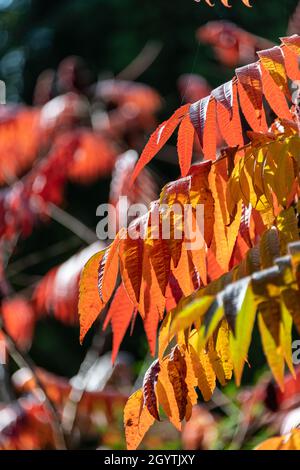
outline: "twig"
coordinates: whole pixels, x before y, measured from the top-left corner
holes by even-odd
[[[116,77],[117,79],[134,81],[148,69],[152,64],[155,60],[159,54],[162,48],[162,43],[155,41],[148,41],[140,52],[131,63],[122,70]]]
[[[72,248],[78,247],[80,243],[77,237],[73,236],[67,240],[60,241],[50,246],[45,249],[31,253],[23,257],[18,259],[12,263],[7,266],[6,272],[6,276],[10,277],[14,276],[25,269],[33,266],[41,262],[43,262],[47,259],[52,258],[59,255]]]
[[[77,415],[78,407],[85,391],[86,383],[85,379],[91,369],[96,363],[104,348],[107,332],[103,332],[99,325],[99,321],[95,324],[97,329],[93,339],[92,344],[80,366],[79,370],[76,376],[76,382],[72,387],[62,413],[62,427],[65,433],[71,436],[73,432]]]
[[[52,417],[50,421],[53,430],[53,434],[56,450],[66,450],[66,446],[64,436],[61,428],[60,421],[58,414],[55,407],[52,402],[49,398],[35,371],[35,366],[29,357],[19,350],[14,341],[11,337],[7,332],[4,326],[0,323],[1,331],[5,339],[5,342],[8,349],[9,353],[12,358],[20,368],[24,368],[29,369],[36,383],[37,387],[33,392],[35,393],[39,401],[41,400],[41,391],[45,400],[45,404],[50,413]]]
[[[7,369],[6,365],[1,362],[0,363],[0,399],[1,403],[9,403],[14,399],[11,387],[9,382],[9,378]],[[1,345],[2,341],[0,341],[0,347],[1,349]],[[1,355],[1,350],[0,353]]]
[[[49,216],[54,220],[70,230],[82,240],[88,244],[93,243],[98,240],[94,232],[80,221],[73,216],[57,206],[52,203],[48,203],[49,212]]]
[[[257,397],[254,391],[250,399],[246,410],[240,410],[240,412],[235,433],[234,434],[230,445],[229,450],[240,450],[247,435],[250,426],[251,420],[251,414],[253,407],[257,401]]]

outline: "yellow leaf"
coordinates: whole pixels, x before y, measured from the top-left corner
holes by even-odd
[[[227,382],[227,380],[223,366],[222,358],[221,357],[219,353],[219,350],[217,350],[217,344],[218,330],[214,332],[214,333],[208,340],[207,347],[208,357],[215,373],[221,385],[225,386]],[[227,370],[227,375],[228,373],[228,368]]]
[[[278,45],[274,47],[263,51],[259,51],[258,54],[260,58],[262,64],[269,73],[272,78],[276,84],[280,89],[283,92],[287,95],[289,95],[288,85],[286,72],[284,64],[284,57],[281,49]]]
[[[300,333],[300,295],[298,290],[292,288],[288,288],[283,290],[281,294],[282,296],[283,301],[285,304],[288,310],[291,313],[293,320],[299,335]]]
[[[280,213],[277,217],[276,222],[277,228],[279,232],[280,243],[281,249],[281,253],[282,255],[286,254],[286,248],[288,243],[299,240],[299,231],[297,217],[294,208],[290,207],[289,209],[283,210]]]
[[[172,337],[178,332],[186,329],[191,326],[194,322],[199,321],[207,311],[211,305],[215,297],[209,296],[204,296],[204,297],[196,299],[183,308],[180,312],[174,315],[174,319],[171,325],[170,332],[170,336]]]
[[[281,308],[281,313],[280,336],[280,344],[282,348],[282,351],[288,367],[293,376],[295,376],[295,372],[293,364],[292,353],[292,329],[293,321],[292,317],[290,313],[286,307],[285,303],[281,300],[280,304]]]
[[[216,341],[216,352],[220,358],[225,379],[227,381],[231,379],[232,375],[233,366],[231,356],[229,345],[229,327],[227,321],[223,319],[218,329]]]
[[[187,367],[184,353],[182,349],[177,345],[173,350],[169,358],[168,365],[168,375],[174,391],[175,397],[179,412],[179,418],[181,422],[185,418],[188,402],[188,389],[186,381],[187,373]]]
[[[280,152],[278,162],[278,166],[276,172],[274,176],[274,184],[273,189],[277,197],[279,204],[283,206],[286,206],[289,194],[290,194],[296,175],[295,176],[293,161],[291,157],[288,152],[288,148],[287,144],[284,144]]]
[[[173,387],[169,379],[168,368],[168,364],[169,356],[160,362],[160,371],[158,376],[158,380],[156,388],[156,392],[159,405],[161,406],[164,412],[168,417],[170,421],[176,429],[181,430],[181,424],[179,416],[179,412],[177,403]]]
[[[144,436],[155,420],[150,414],[148,410],[144,405],[144,400],[143,393],[142,389],[138,389],[134,394],[130,396],[125,406],[124,413],[124,422],[127,450],[134,450],[138,447]]]
[[[253,293],[251,286],[248,286],[242,305],[236,319],[234,334],[230,335],[230,348],[234,371],[237,385],[240,385],[242,375],[245,362],[246,361],[251,340],[255,319],[257,306],[257,302]]]
[[[274,259],[280,256],[280,242],[279,238],[278,231],[274,226],[272,228],[266,231],[263,235],[261,239],[260,246],[260,251],[261,267],[264,269],[273,266],[274,262]]]
[[[225,202],[226,198],[226,190],[227,184],[217,172],[216,167],[214,167],[209,176],[209,181],[214,200],[215,207],[215,211],[214,234],[212,244],[212,249],[215,254],[218,263],[224,271],[228,271],[229,264],[237,237],[240,225],[242,206],[241,201],[236,201],[236,212],[233,220],[228,224],[229,216]]]
[[[186,421],[189,421],[190,418],[192,413],[192,408],[197,402],[197,394],[195,390],[195,388],[197,385],[197,380],[195,375],[191,357],[189,352],[187,348],[183,345],[182,349],[184,352],[184,356],[186,364],[187,369],[186,378],[185,380],[188,388],[187,405],[185,417]]]
[[[212,301],[212,303],[207,313],[206,313],[204,321],[199,330],[198,339],[198,346],[197,351],[201,350],[206,344],[208,340],[213,334],[215,330],[219,324],[224,315],[224,308],[222,304],[221,305],[219,300]]]
[[[167,313],[162,323],[159,331],[158,348],[158,356],[161,360],[168,345],[172,338],[170,336],[170,330],[171,322],[172,322],[175,315],[175,311],[174,310],[172,311]]]
[[[280,343],[280,331],[281,315],[279,303],[275,299],[270,299],[261,303],[258,308],[259,311],[258,316],[258,323],[264,352],[274,377],[281,389],[283,389],[284,381],[284,358],[282,349]]]
[[[210,400],[215,388],[216,384],[216,376],[212,366],[209,360],[208,353],[203,349],[197,354],[197,347],[198,341],[196,329],[191,332],[189,343],[190,343],[190,354],[194,371],[197,381],[198,387],[202,394],[205,401]]]

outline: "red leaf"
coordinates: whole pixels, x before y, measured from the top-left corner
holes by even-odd
[[[204,126],[203,147],[203,151],[204,155],[207,160],[216,160],[217,136],[217,131],[216,108],[216,104],[215,100],[211,100],[208,105],[205,127]]]
[[[156,278],[152,263],[148,254],[145,250],[143,260],[143,276],[140,293],[139,311],[144,320],[144,327],[148,341],[151,354],[155,355],[158,324],[164,313],[166,300],[162,292],[157,278]]]
[[[133,304],[129,298],[123,284],[121,284],[118,288],[115,295],[113,299],[109,310],[108,315],[111,319],[113,335],[112,362],[114,363],[118,353],[121,343],[130,324],[132,317],[134,309]]]
[[[157,200],[151,204],[150,210],[149,221],[151,228],[148,228],[149,233],[146,241],[145,242],[145,253],[151,261],[152,267],[162,294],[165,295],[165,291],[169,280],[170,270],[170,263],[171,257],[166,240],[162,238],[162,231],[161,216],[159,210],[159,204]]]
[[[210,97],[206,97],[191,105],[190,110],[190,118],[195,128],[198,135],[201,147],[202,147],[205,158],[215,160],[216,158],[217,136],[216,134],[217,130],[216,125],[216,104],[215,100]]]
[[[299,58],[290,48],[285,45],[284,44],[281,48],[284,54],[285,66],[286,71],[289,78],[294,81],[300,80]]]
[[[263,66],[268,72],[272,78],[275,83],[281,91],[284,94],[289,97],[290,93],[289,92],[286,74],[284,61],[284,57],[281,49],[279,46],[275,46],[275,47],[258,52],[259,57],[261,62]]]
[[[224,84],[223,84],[218,87],[211,92],[211,96],[213,96],[215,100],[228,110],[232,117],[233,97],[233,87],[232,80],[229,81]]]
[[[161,124],[151,136],[142,153],[138,161],[131,178],[131,185],[133,183],[145,165],[150,162],[152,158],[153,158],[169,139],[184,116],[189,110],[190,104],[186,104],[177,109],[173,115],[166,121]]]
[[[210,95],[206,97],[201,99],[195,103],[191,104],[189,112],[190,118],[196,131],[198,135],[201,147],[203,148],[203,140],[204,130],[206,119],[207,111],[210,99]]]
[[[295,34],[296,35],[294,35],[290,37],[285,37],[281,38],[282,43],[286,45],[292,51],[299,56],[300,54],[300,36]]]
[[[119,248],[120,270],[122,279],[126,290],[130,298],[136,307],[138,308],[140,293],[140,289],[142,277],[143,259],[144,241],[143,241],[145,230],[148,224],[148,215],[140,217],[132,222],[122,240],[120,240]]]
[[[279,118],[283,119],[292,120],[292,115],[289,108],[284,94],[276,84],[267,71],[263,66],[262,69],[262,75],[263,89],[264,95],[268,102],[271,108]]]
[[[120,239],[126,233],[122,228],[112,243],[105,251],[104,255],[101,261],[99,266],[98,277],[98,285],[99,293],[100,297],[104,303],[109,301],[115,287],[116,282],[119,268],[118,251]]]
[[[228,109],[218,102],[217,107],[217,111],[218,123],[220,131],[225,141],[229,146],[234,147],[237,145],[242,146],[244,144],[242,127],[240,117],[239,107],[237,93],[237,84],[235,83],[232,88],[232,108]]]
[[[252,129],[258,132],[267,130],[267,125],[265,121],[265,116],[263,108],[263,100],[262,79],[260,66],[257,62],[240,68],[236,69],[236,74],[238,81],[238,88],[241,107],[244,115]]]
[[[150,308],[145,315],[144,323],[144,327],[148,342],[151,355],[154,356],[156,351],[157,334],[157,330],[160,318],[160,314],[158,308],[156,304],[152,302],[150,302]]]
[[[185,116],[180,125],[178,133],[177,147],[179,160],[179,164],[181,169],[181,176],[186,176],[187,175],[191,165],[192,159],[194,136],[195,129],[191,122],[189,115]]]
[[[31,345],[35,324],[35,316],[31,305],[26,299],[20,296],[15,297],[10,299],[8,298],[3,301],[2,306],[3,323],[7,331],[21,350],[27,350]]]
[[[143,388],[144,404],[147,408],[149,412],[156,420],[160,421],[157,403],[157,399],[155,391],[156,384],[158,379],[158,375],[160,371],[160,364],[157,358],[151,365],[145,374],[143,384]]]

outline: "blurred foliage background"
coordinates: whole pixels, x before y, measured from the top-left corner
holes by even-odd
[[[209,47],[198,45],[195,36],[196,29],[208,21],[220,19],[233,21],[246,30],[274,41],[286,33],[288,21],[297,4],[297,0],[253,0],[253,9],[248,9],[238,0],[231,0],[232,8],[227,9],[217,1],[214,8],[209,8],[204,2],[198,3],[192,0],[174,0],[170,1],[150,0],[58,0],[0,0],[0,77],[7,82],[8,100],[31,103],[34,86],[38,75],[47,68],[56,68],[60,61],[68,55],[79,55],[84,59],[95,76],[103,77],[116,75],[133,60],[149,40],[161,42],[162,50],[155,62],[139,79],[153,86],[166,98],[166,113],[177,105],[178,97],[176,86],[176,80],[181,74],[194,72],[203,75],[213,85],[217,85],[233,73],[229,70],[221,70]]]

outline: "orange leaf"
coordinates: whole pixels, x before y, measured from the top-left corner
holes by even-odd
[[[150,366],[145,374],[143,383],[143,387],[144,403],[147,408],[149,412],[156,420],[160,421],[160,419],[157,404],[157,399],[155,389],[158,378],[158,375],[160,371],[160,364],[157,358]]]
[[[178,264],[176,268],[171,265],[171,269],[173,274],[179,285],[184,295],[185,296],[189,296],[195,289],[193,282],[194,267],[192,261],[185,248],[182,251],[180,259]]]
[[[217,106],[217,110],[218,124],[222,135],[225,141],[229,146],[234,147],[238,145],[243,146],[244,142],[238,102],[237,91],[237,84],[235,83],[232,87],[232,92],[231,97],[232,105],[231,109],[223,105],[222,102],[218,102]]]
[[[205,220],[204,227],[204,238],[207,245],[209,247],[211,243],[213,235],[214,217],[214,201],[209,185],[209,176],[212,166],[212,161],[205,161],[198,164],[193,165],[190,170],[191,180],[191,187],[189,192],[189,196],[190,202],[193,208],[197,208],[197,205],[204,205],[204,216]]]
[[[142,389],[138,389],[134,394],[130,396],[125,406],[124,413],[124,422],[127,450],[135,450],[139,445],[143,438],[145,434],[154,422],[154,418],[150,414],[148,410],[144,405],[144,400],[143,393]]]
[[[118,353],[120,345],[129,326],[133,315],[134,306],[128,296],[122,283],[118,288],[115,294],[113,299],[109,310],[108,315],[111,319],[113,335],[112,362],[114,363]]]
[[[217,138],[217,131],[216,108],[216,100],[210,100],[207,110],[206,119],[203,136],[203,150],[204,156],[207,160],[211,159],[212,160],[216,160]]]
[[[299,58],[288,46],[284,45],[281,48],[284,56],[285,64],[285,68],[288,76],[291,80],[295,81],[300,80],[299,59]]]
[[[114,290],[117,278],[119,266],[118,259],[118,250],[120,239],[125,231],[121,230],[117,235],[115,239],[110,246],[106,249],[103,257],[99,265],[98,280],[99,295],[103,302],[108,302]]]
[[[278,46],[274,47],[266,50],[260,51],[258,53],[261,62],[263,66],[268,72],[272,78],[275,83],[282,92],[288,96],[291,94],[289,92],[287,78],[285,69],[284,58],[281,48]]]
[[[169,379],[172,385],[174,392],[179,412],[179,418],[181,422],[185,418],[187,405],[188,405],[188,388],[185,380],[187,375],[187,367],[184,355],[181,351],[180,347],[177,345],[173,350],[170,356],[168,363],[168,371]]]
[[[197,400],[198,398],[195,389],[197,385],[197,379],[195,375],[191,358],[190,354],[185,345],[183,345],[182,348],[184,352],[184,356],[186,364],[187,369],[186,380],[185,380],[187,385],[188,391],[187,401],[187,405],[185,417],[186,421],[189,421],[191,417],[193,405],[197,404]]]
[[[35,316],[31,304],[24,298],[20,296],[14,296],[16,297],[4,299],[2,305],[2,316],[4,325],[8,333],[16,343],[19,348],[26,351],[31,345],[32,342],[35,324]]]
[[[233,84],[231,79],[230,81],[223,84],[218,87],[211,92],[211,96],[226,109],[230,112],[230,113],[232,117],[233,97]]]
[[[157,330],[159,320],[163,317],[165,306],[165,298],[161,291],[149,258],[146,253],[144,253],[143,264],[143,276],[140,293],[139,311],[144,320],[144,327],[148,341],[151,354],[154,356],[156,348]]]
[[[266,98],[271,108],[279,118],[283,119],[292,120],[292,115],[290,111],[284,94],[276,84],[267,71],[264,67],[261,67],[262,73],[263,90],[265,98]]]
[[[168,367],[168,362],[169,358],[168,357],[160,362],[160,370],[156,390],[158,401],[164,412],[168,417],[170,421],[176,429],[181,430],[181,424],[179,416],[179,411],[173,387],[171,383],[169,378]]]
[[[144,322],[144,327],[148,342],[151,355],[154,356],[155,354],[156,348],[157,330],[160,318],[159,310],[155,304],[151,303],[150,308],[145,315]]]
[[[255,450],[264,450],[262,451],[271,450],[280,450],[281,444],[282,446],[283,440],[284,439],[281,435],[281,437],[275,437],[268,439],[264,441],[255,448]]]
[[[175,181],[166,185],[163,189],[160,198],[160,204],[163,205],[167,204],[168,208],[162,212],[162,236],[166,237],[164,228],[169,229],[169,235],[166,240],[175,268],[177,266],[180,259],[184,234],[184,210],[185,206],[189,201],[189,194],[191,178],[188,176]]]
[[[216,118],[216,103],[215,99],[210,96],[203,98],[190,106],[190,110],[189,112],[191,121],[195,128],[198,135],[201,147],[202,147],[205,158],[215,160],[216,156],[217,138],[216,131],[217,133]]]
[[[203,148],[203,141],[204,129],[206,121],[207,112],[210,99],[210,95],[192,104],[191,105],[189,111],[190,118],[196,131],[198,135],[201,147]]]
[[[79,294],[79,302],[78,307],[80,323],[80,342],[82,342],[87,332],[99,315],[104,306],[104,305],[100,298],[98,290],[98,273],[99,265],[104,255],[104,250],[95,254],[85,265],[80,277]]]
[[[263,96],[262,85],[261,70],[258,63],[253,63],[236,69],[236,74],[238,81],[238,86],[239,98],[242,111],[249,124],[254,131],[267,131],[267,125],[263,105]]]
[[[165,144],[171,136],[180,122],[184,116],[188,111],[190,105],[186,104],[177,109],[173,115],[166,121],[161,124],[151,136],[142,153],[137,163],[131,178],[131,185],[133,183],[141,171],[151,160]]]
[[[162,237],[162,231],[161,216],[159,212],[159,203],[157,201],[151,204],[149,222],[151,225],[150,232],[145,242],[145,255],[151,259],[151,263],[160,289],[163,295],[165,295],[166,288],[169,281],[171,256],[166,241]],[[154,236],[156,230],[158,236]]]
[[[241,205],[240,203],[234,220],[228,225],[229,216],[226,205],[226,182],[220,175],[216,168],[214,167],[210,174],[209,180],[215,203],[215,215],[214,236],[212,244],[212,249],[215,254],[217,262],[224,271],[228,271],[229,264],[237,237],[240,225],[241,213]]]
[[[195,130],[193,125],[191,122],[190,115],[185,116],[180,125],[178,133],[177,147],[179,160],[179,164],[181,169],[181,175],[186,176],[190,168],[192,160],[194,137]]]
[[[126,238],[122,239],[119,246],[120,268],[121,276],[126,290],[130,298],[136,307],[138,306],[140,295],[140,289],[142,277],[143,249],[143,240],[139,236],[134,240],[128,233]]]
[[[300,56],[300,36],[295,34],[296,35],[294,35],[290,37],[285,37],[281,38],[282,43],[284,44],[293,52],[298,56]]]

